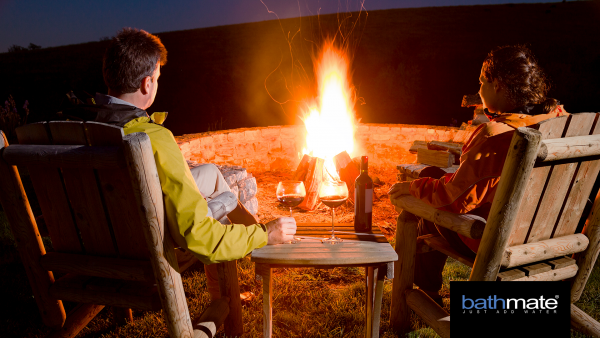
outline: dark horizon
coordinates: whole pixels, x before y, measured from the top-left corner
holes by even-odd
[[[459,107],[462,95],[478,92],[478,77],[482,62],[488,52],[496,46],[520,43],[528,43],[554,83],[550,95],[560,100],[569,112],[598,111],[597,96],[600,91],[600,36],[585,32],[600,31],[597,5],[590,2],[567,2],[569,3],[422,8],[370,11],[366,24],[361,20],[360,34],[353,35],[353,82],[365,104],[356,105],[357,117],[366,123],[391,123],[448,125],[453,117],[463,123],[472,117],[473,109]],[[162,33],[158,34],[169,51],[169,61],[162,70],[158,95],[149,112],[166,111],[170,113],[165,125],[176,135],[195,133],[211,130],[301,123],[298,114],[298,102],[314,94],[311,54],[314,45],[310,41],[321,43],[324,35],[337,29],[336,16],[320,16],[319,21],[315,18],[290,19]],[[64,105],[68,90],[107,93],[101,75],[102,57],[106,42],[89,43],[20,53],[0,53],[0,72],[6,78],[0,85],[0,95],[5,98],[12,93],[20,106],[27,98],[32,113],[30,121],[49,119]],[[301,35],[293,44],[295,62],[301,62],[292,68],[287,44],[280,23],[286,31],[294,32],[301,26]],[[497,24],[482,24],[482,16]],[[273,99],[286,103],[279,106]],[[293,68],[295,76],[289,78]]]
[[[288,18],[304,17],[314,15],[358,11],[361,7],[362,0],[347,0],[347,5],[340,8],[337,1],[305,0],[251,0],[231,0],[205,3],[190,0],[173,2],[152,2],[137,0],[124,2],[114,0],[75,2],[64,0],[53,1],[35,0],[16,1],[12,0],[0,0],[0,53],[6,52],[10,46],[17,45],[25,48],[32,44],[45,48],[89,42],[112,36],[122,27],[134,27],[146,30],[152,33],[163,33],[175,31],[272,20]],[[448,6],[483,5],[513,3],[544,3],[557,2],[561,0],[516,0],[365,0],[364,7],[367,11],[385,9]]]

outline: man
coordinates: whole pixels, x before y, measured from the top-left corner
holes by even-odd
[[[103,63],[103,76],[108,89],[108,95],[96,94],[96,106],[79,106],[65,113],[70,116],[77,116],[83,119],[113,124],[124,128],[124,133],[145,132],[150,138],[164,198],[168,226],[175,242],[205,264],[207,282],[212,300],[219,297],[216,266],[207,264],[235,260],[245,256],[254,249],[270,244],[280,244],[291,240],[296,230],[295,219],[288,217],[277,218],[263,226],[238,202],[237,208],[227,215],[233,224],[224,225],[208,215],[207,200],[230,189],[218,169],[213,165],[204,165],[196,168],[191,172],[170,131],[160,125],[162,118],[148,115],[145,110],[152,105],[157,93],[161,68],[167,61],[167,51],[158,37],[139,29],[124,28],[111,41],[105,53]]]

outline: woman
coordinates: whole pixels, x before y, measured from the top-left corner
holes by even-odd
[[[459,169],[454,174],[447,174],[440,179],[422,178],[409,182],[400,182],[393,185],[388,193],[392,199],[404,194],[410,194],[439,209],[461,214],[468,213],[487,218],[498,184],[510,143],[515,129],[520,127],[533,125],[547,119],[568,114],[556,100],[546,97],[549,87],[545,74],[539,66],[530,50],[523,46],[504,46],[496,49],[489,53],[483,64],[479,78],[480,86],[479,93],[483,102],[484,110],[491,121],[479,126],[463,146]],[[447,256],[439,252],[435,251],[424,254],[417,255],[415,270],[415,283],[424,291],[441,305],[441,296],[437,293],[443,283],[441,275]],[[463,254],[474,256],[479,246],[479,240],[473,240],[426,221],[419,223],[418,235],[433,234],[441,234],[455,250]]]

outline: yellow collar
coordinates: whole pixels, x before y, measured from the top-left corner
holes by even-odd
[[[130,128],[135,126],[141,123],[150,123],[151,121],[159,125],[162,125],[166,119],[166,118],[168,114],[167,112],[156,112],[149,116],[150,117],[146,116],[136,118],[130,121],[124,125],[124,128]]]

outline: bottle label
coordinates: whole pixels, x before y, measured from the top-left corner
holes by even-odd
[[[365,213],[370,213],[372,212],[373,198],[373,189],[365,189]]]
[[[364,207],[365,205],[364,212],[367,213],[372,213],[373,197],[373,189],[365,189],[365,196]],[[355,189],[354,194],[354,212],[356,216],[358,213],[358,190],[360,189]]]
[[[355,189],[354,192],[354,215],[357,215],[358,213],[358,189]]]
[[[357,207],[358,201],[358,189],[354,189],[354,214],[355,216],[358,215],[358,205]]]

